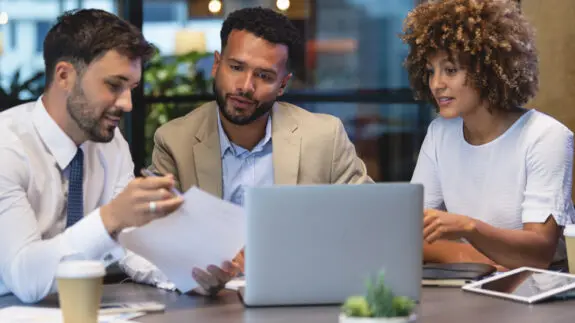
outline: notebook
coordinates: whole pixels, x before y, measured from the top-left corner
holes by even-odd
[[[496,272],[496,268],[492,265],[479,263],[450,263],[444,264],[428,263],[423,266],[422,277],[422,286],[460,287],[472,282],[474,282],[489,276]]]

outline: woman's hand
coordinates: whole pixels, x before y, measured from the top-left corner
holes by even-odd
[[[424,240],[428,243],[432,243],[440,239],[452,240],[461,238],[475,229],[475,220],[469,217],[461,215],[446,212],[434,209],[426,209],[424,212],[424,223],[423,234]]]

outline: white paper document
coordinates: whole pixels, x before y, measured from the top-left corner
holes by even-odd
[[[239,277],[241,278],[235,278],[231,280],[226,284],[225,288],[227,289],[236,291],[240,289],[241,288],[245,287],[245,278],[243,277]]]
[[[192,276],[192,268],[197,267],[205,270],[208,265],[214,265],[221,266],[222,262],[232,260],[245,245],[245,216],[243,208],[202,191],[196,187],[192,187],[184,195],[185,202],[180,209],[164,218],[153,221],[142,227],[122,232],[119,236],[119,241],[123,246],[146,259],[159,268],[180,291],[187,292],[198,286]]]
[[[63,323],[62,311],[58,308],[47,308],[27,306],[12,306],[0,310],[0,322],[5,323]],[[133,313],[125,313],[105,315],[98,315],[98,323],[137,323],[129,320],[146,314],[138,311]]]

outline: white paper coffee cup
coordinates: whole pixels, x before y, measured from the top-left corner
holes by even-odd
[[[571,274],[575,274],[575,225],[566,225],[564,229],[563,234],[565,238],[566,247],[567,251],[567,255],[568,261],[569,271]]]
[[[64,323],[97,323],[98,314],[102,293],[103,278],[105,275],[105,267],[103,263],[96,261],[66,261],[59,264],[56,274],[59,294],[60,307],[62,311]]]

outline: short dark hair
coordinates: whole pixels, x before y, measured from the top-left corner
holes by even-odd
[[[77,68],[82,68],[110,50],[115,50],[131,59],[141,58],[142,62],[147,62],[155,53],[155,47],[146,41],[139,29],[115,15],[99,9],[81,9],[66,12],[58,18],[57,22],[49,31],[43,43],[43,53],[46,76],[46,88],[51,84],[54,74],[55,67],[58,62],[65,61],[72,63]]]
[[[266,40],[271,43],[278,44],[282,44],[288,46],[288,69],[301,62],[303,50],[299,32],[290,20],[284,15],[267,8],[257,7],[251,7],[237,10],[229,14],[223,24],[220,34],[222,52],[226,46],[229,35],[233,30],[244,30]]]
[[[479,90],[481,97],[488,100],[491,108],[507,110],[516,108],[528,102],[538,91],[538,61],[533,28],[521,12],[516,2],[508,0],[444,0],[421,4],[410,13],[405,21],[402,38],[409,46],[409,53],[405,63],[416,98],[436,103],[429,88],[429,74],[426,69],[427,58],[440,50],[446,51],[452,59],[460,63],[467,71],[469,83]]]

